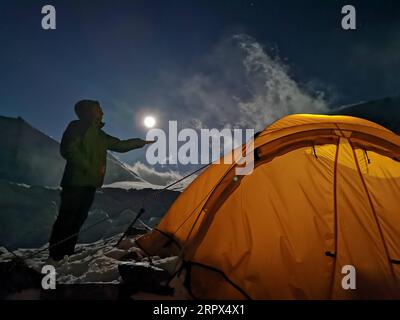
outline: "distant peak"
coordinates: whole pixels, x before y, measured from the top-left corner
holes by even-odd
[[[11,121],[16,121],[27,122],[20,116],[19,116],[15,118],[16,117],[12,117],[4,116],[0,115],[0,119]]]

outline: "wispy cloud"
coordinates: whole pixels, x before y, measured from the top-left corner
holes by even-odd
[[[289,67],[277,56],[273,57],[259,42],[247,35],[241,34],[222,40],[198,67],[185,73],[164,76],[165,86],[159,100],[168,112],[168,116],[194,128],[215,127],[233,127],[261,129],[273,121],[285,115],[293,113],[322,113],[326,111],[327,104],[322,93],[318,91],[312,92],[294,80],[290,73]]]
[[[327,113],[327,102],[322,92],[315,89],[306,82],[301,83],[292,75],[289,66],[279,56],[275,51],[264,46],[253,38],[244,34],[239,34],[223,39],[211,50],[209,54],[186,70],[173,69],[161,71],[157,85],[139,109],[145,109],[149,112],[157,114],[158,127],[168,132],[168,120],[178,120],[178,129],[185,128],[191,128],[199,130],[203,128],[238,128],[260,130],[264,128],[269,124],[285,115],[293,113]],[[168,180],[172,175],[165,175],[164,181]],[[138,110],[137,115],[142,117],[142,114]],[[147,172],[148,176],[152,178],[151,172]]]
[[[288,114],[295,113],[322,113],[326,111],[326,105],[321,92],[308,92],[289,76],[288,67],[278,58],[274,59],[266,53],[262,46],[249,37],[244,35],[240,35],[235,37],[239,43],[240,48],[245,52],[245,57],[243,61],[243,65],[247,76],[252,80],[249,82],[253,93],[249,99],[238,102],[241,126],[248,126],[260,129],[270,122]]]

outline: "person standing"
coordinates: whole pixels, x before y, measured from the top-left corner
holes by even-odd
[[[106,170],[107,150],[119,152],[125,152],[145,146],[154,141],[147,141],[137,138],[122,140],[109,135],[102,130],[104,123],[102,122],[103,112],[99,102],[92,100],[82,100],[75,104],[75,112],[79,119],[69,123],[62,137],[60,148],[61,155],[67,161],[61,183],[61,202],[57,218],[53,226],[49,242],[49,257],[56,262],[74,253],[79,231],[87,218],[89,210],[94,200],[96,189],[102,186]]]

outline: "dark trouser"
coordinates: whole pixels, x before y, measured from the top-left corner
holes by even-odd
[[[64,187],[61,193],[61,202],[58,216],[53,226],[52,232],[49,243],[50,248],[49,251],[50,257],[55,260],[60,260],[66,255],[73,255],[78,236],[77,234],[85,221],[88,215],[89,210],[93,202],[96,190],[96,188],[88,187]],[[62,241],[67,238],[69,240]]]

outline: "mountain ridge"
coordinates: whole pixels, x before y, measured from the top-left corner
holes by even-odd
[[[340,107],[331,110],[328,114],[353,116],[363,118],[381,125],[389,129],[398,134],[400,134],[400,96],[393,96],[380,99],[373,100]]]
[[[65,161],[59,153],[59,142],[55,140],[31,125],[21,117],[13,118],[12,117],[0,116],[0,137],[6,137],[0,140],[0,179],[20,183],[53,187],[59,185],[65,165]],[[107,158],[107,168],[105,178],[105,183],[110,184],[121,181],[146,182],[116,158],[112,154],[108,153]]]

